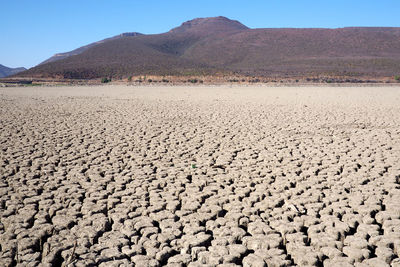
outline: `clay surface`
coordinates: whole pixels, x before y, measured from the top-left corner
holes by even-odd
[[[400,87],[289,87],[231,87],[227,86],[169,87],[110,86],[70,87],[0,88],[0,266],[155,266],[382,266],[399,266],[400,246]]]

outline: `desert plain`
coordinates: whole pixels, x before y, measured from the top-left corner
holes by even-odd
[[[400,266],[400,87],[331,87],[199,86],[143,86],[108,85],[102,86],[0,88],[0,266],[297,266]]]

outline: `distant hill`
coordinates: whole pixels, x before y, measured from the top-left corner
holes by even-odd
[[[71,78],[96,78],[108,76],[119,77],[150,74],[159,75],[187,75],[233,73],[242,75],[273,76],[285,77],[290,76],[328,75],[349,76],[371,76],[376,77],[400,75],[400,28],[364,27],[355,27],[332,29],[322,29],[314,28],[306,29],[284,28],[262,29],[250,29],[239,22],[223,17],[193,19],[165,33],[149,35],[123,35],[104,40],[52,58],[37,66],[17,75],[22,76]]]
[[[142,35],[141,33],[133,32],[129,32],[127,33],[123,33],[119,35],[109,38],[96,42],[83,46],[69,52],[60,53],[56,54],[38,65],[56,61],[62,59],[67,58],[67,57],[80,54],[90,48],[96,45],[109,41],[119,39],[123,37],[131,36],[135,36]]]
[[[172,29],[168,33],[194,33],[202,35],[208,35],[220,32],[226,32],[244,30],[250,29],[249,28],[237,21],[229,19],[225,17],[211,17],[209,18],[200,18],[191,20],[183,23],[178,27]]]
[[[2,78],[19,73],[26,70],[27,69],[23,67],[17,68],[10,68],[0,64],[0,78]]]

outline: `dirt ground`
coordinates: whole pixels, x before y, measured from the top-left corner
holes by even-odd
[[[0,88],[0,266],[151,266],[355,266],[400,266],[400,87],[290,87],[200,86],[192,87],[107,85],[109,86]]]

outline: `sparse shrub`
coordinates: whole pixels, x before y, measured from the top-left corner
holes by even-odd
[[[196,83],[199,81],[196,79],[189,79],[188,82],[192,83]]]
[[[129,76],[128,79],[129,82],[133,81],[132,80],[132,76]]]
[[[101,79],[101,83],[106,83],[111,82],[111,78],[104,77]]]
[[[395,78],[396,81],[400,82],[400,75],[396,75]]]

